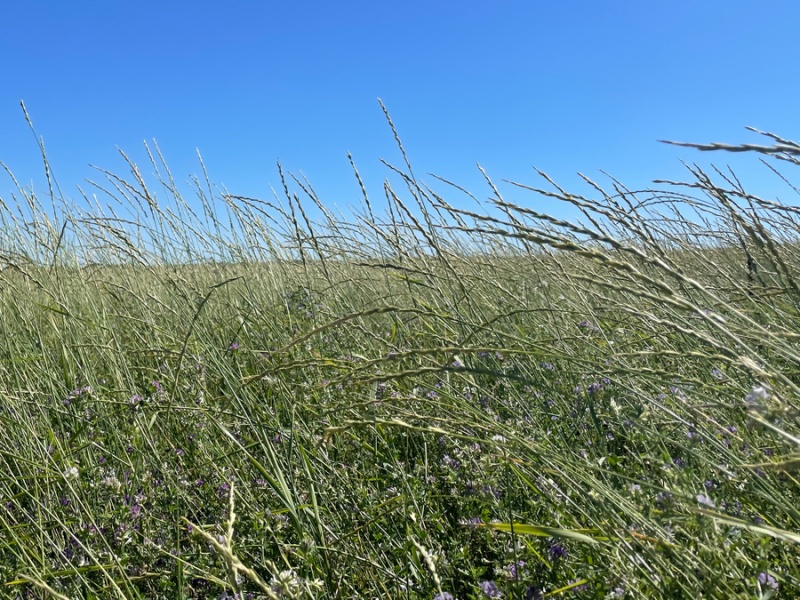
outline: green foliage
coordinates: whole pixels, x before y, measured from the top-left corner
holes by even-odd
[[[718,185],[698,169],[692,184],[711,198],[702,201],[677,190],[632,193],[618,185],[594,199],[527,188],[580,208],[590,226],[555,219],[502,199],[495,187],[486,213],[457,208],[398,169],[414,205],[389,188],[383,216],[365,196],[365,211],[348,222],[332,217],[303,180],[293,180],[307,197],[305,208],[287,186],[284,206],[198,188],[200,215],[167,182],[161,199],[137,175],[132,183],[108,175],[117,213],[91,212],[59,198],[47,210],[30,190],[18,191],[29,202],[0,211],[0,463],[0,595],[14,597],[220,598],[225,593],[257,598],[447,598],[559,596],[752,598],[799,590],[800,490],[797,482],[800,301],[796,210]]]

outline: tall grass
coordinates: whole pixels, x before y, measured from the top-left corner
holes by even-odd
[[[607,190],[589,180],[593,198],[568,193],[542,173],[545,189],[512,183],[532,195],[578,207],[581,221],[568,222],[506,200],[489,177],[486,203],[446,181],[457,200],[445,200],[413,175],[411,164],[387,165],[403,186],[385,185],[380,200],[367,193],[351,217],[333,215],[306,180],[280,170],[283,197],[267,201],[220,192],[205,174],[194,182],[196,197],[185,200],[157,147],[147,148],[151,163],[122,177],[106,171],[75,203],[61,195],[49,171],[46,199],[21,186],[0,205],[0,411],[5,434],[0,439],[0,576],[3,597],[262,598],[701,597],[715,598],[794,597],[799,589],[800,510],[797,406],[800,357],[798,209],[746,193],[731,174],[690,168],[692,180],[638,193],[613,180]],[[730,147],[796,163],[800,146],[768,133],[774,146]]]

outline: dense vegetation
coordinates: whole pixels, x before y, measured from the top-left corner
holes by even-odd
[[[158,152],[149,167],[158,183],[147,185],[138,168],[93,185],[104,201],[69,203],[54,188],[42,199],[21,186],[0,206],[0,461],[0,580],[3,597],[104,598],[477,598],[609,597],[740,598],[794,597],[800,587],[800,488],[796,479],[800,353],[798,209],[746,193],[732,176],[693,169],[691,183],[665,185],[661,191],[631,192],[617,182],[586,199],[555,186],[529,192],[579,208],[582,223],[561,221],[504,200],[488,178],[492,198],[482,204],[454,185],[450,204],[415,178],[410,165],[391,169],[404,188],[385,187],[381,202],[367,195],[352,218],[333,216],[305,179],[282,175],[284,200],[271,202],[234,196],[196,180],[197,198],[185,202]],[[795,164],[800,146],[771,135],[772,146],[751,149]]]

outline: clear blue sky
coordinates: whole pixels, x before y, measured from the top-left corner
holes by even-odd
[[[178,180],[200,172],[194,149],[200,149],[213,180],[235,193],[270,198],[270,187],[279,188],[276,159],[292,172],[303,171],[326,203],[343,207],[358,204],[360,196],[345,156],[351,151],[375,200],[382,198],[382,181],[388,174],[377,158],[401,163],[376,98],[382,98],[392,115],[418,174],[433,172],[463,185],[481,197],[490,195],[474,165],[479,162],[493,176],[539,185],[533,165],[547,172],[568,189],[584,190],[575,174],[578,170],[602,181],[601,168],[633,187],[646,186],[653,178],[685,178],[680,160],[733,165],[754,192],[796,201],[786,187],[774,182],[754,157],[744,160],[729,154],[703,154],[656,143],[662,138],[690,141],[761,142],[742,127],[749,125],[800,139],[798,32],[800,5],[796,0],[760,2],[732,0],[431,1],[317,1],[139,2],[35,1],[4,2],[0,19],[0,157],[20,179],[44,191],[40,158],[18,104],[24,99],[65,195],[76,197],[75,185],[98,176],[89,165],[125,172],[114,147],[123,148],[149,173],[141,141],[156,138]],[[509,197],[560,215],[560,207],[509,191]],[[13,183],[0,172],[0,196],[7,200]]]

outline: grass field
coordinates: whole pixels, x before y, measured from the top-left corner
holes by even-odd
[[[407,165],[391,169],[404,185],[367,195],[352,218],[332,215],[306,181],[281,172],[284,199],[267,201],[231,196],[198,179],[195,198],[184,200],[158,152],[143,172],[156,172],[157,183],[147,184],[137,168],[124,178],[108,173],[80,204],[64,200],[55,188],[38,196],[20,186],[0,207],[0,461],[0,596],[14,598],[280,598],[759,598],[800,596],[800,487],[798,483],[800,352],[798,209],[749,195],[727,173],[693,170],[691,181],[635,194],[615,181],[588,198],[571,195],[551,182],[530,191],[528,207],[563,202],[582,210],[581,224],[561,221],[504,200],[487,178],[490,199],[479,202],[453,185],[450,203],[420,183]],[[793,163],[800,147],[772,135],[773,146],[755,150]]]

